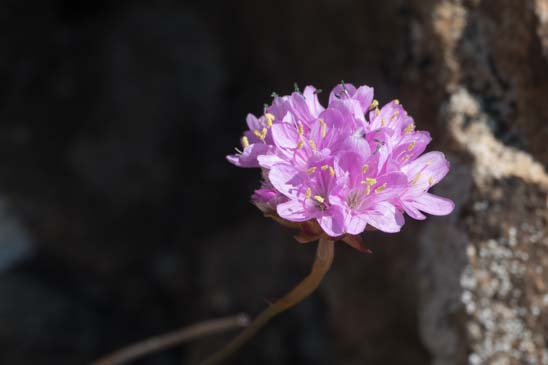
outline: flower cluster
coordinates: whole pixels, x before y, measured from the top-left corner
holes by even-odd
[[[332,237],[361,234],[368,225],[385,232],[398,232],[404,223],[403,212],[415,219],[425,219],[424,213],[447,216],[455,207],[451,200],[431,194],[427,191],[447,174],[450,165],[443,154],[437,151],[423,153],[431,138],[428,132],[415,130],[415,123],[397,99],[381,107],[373,97],[373,88],[366,86],[356,88],[350,84],[340,84],[331,91],[327,108],[323,108],[318,99],[318,90],[308,85],[302,93],[297,91],[287,96],[275,96],[271,105],[265,107],[264,114],[258,118],[251,114],[247,116],[248,130],[241,139],[242,150],[227,157],[230,162],[241,167],[261,167],[263,172],[263,182],[261,188],[255,191],[252,200],[263,212],[283,221],[319,224],[323,232]]]

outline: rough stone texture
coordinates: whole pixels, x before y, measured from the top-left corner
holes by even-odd
[[[25,0],[0,3],[0,270],[0,363],[35,364],[83,363],[127,343],[203,319],[243,311],[255,313],[307,273],[314,247],[294,244],[290,232],[262,218],[247,200],[258,183],[257,172],[233,168],[222,158],[236,145],[246,112],[259,112],[273,90],[285,94],[297,83],[313,83],[325,90],[341,80],[374,85],[381,103],[397,96],[415,118],[418,127],[433,132],[433,147],[445,150],[453,165],[452,173],[435,189],[455,200],[458,208],[451,216],[407,223],[401,235],[367,233],[366,240],[375,253],[367,256],[340,245],[332,271],[318,293],[271,324],[234,360],[234,364],[481,364],[547,364],[548,318],[547,203],[548,127],[548,0],[272,1],[98,1],[86,3],[57,0]],[[228,334],[143,359],[141,364],[192,364],[225,341]]]
[[[548,176],[545,170],[547,163],[548,113],[548,70],[546,20],[547,1],[437,1],[420,7],[424,22],[422,32],[431,36],[435,69],[443,76],[432,81],[446,91],[437,109],[439,122],[447,132],[445,140],[453,152],[453,173],[441,189],[456,198],[457,211],[446,220],[447,226],[428,224],[421,233],[421,252],[419,256],[420,294],[421,298],[419,307],[421,335],[436,364],[548,364],[546,315],[547,309],[546,298],[548,231]]]

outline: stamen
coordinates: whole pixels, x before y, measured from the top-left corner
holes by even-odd
[[[432,165],[430,164],[434,161],[430,160],[427,160],[426,162],[426,166]]]
[[[383,184],[375,189],[375,193],[379,193],[386,189],[387,185],[387,183],[383,183]]]
[[[303,135],[304,131],[303,126],[301,122],[298,122],[298,133],[299,135]]]
[[[297,146],[297,149],[301,149],[303,147],[304,143],[302,140],[300,141],[299,142]]]
[[[370,195],[371,191],[371,185],[367,185],[366,190],[366,195]]]
[[[433,182],[433,178],[434,177],[430,176],[428,181],[430,186],[432,186],[434,181]]]
[[[315,172],[316,171],[316,167],[312,167],[307,170],[307,174],[311,174]]]
[[[361,181],[361,184],[373,185],[376,184],[377,180],[374,178],[366,178],[366,179]]]
[[[249,146],[249,142],[247,137],[245,136],[244,135],[241,139],[241,143],[244,149],[245,148]]]
[[[261,131],[257,130],[254,130],[254,133],[259,139],[264,140],[267,134],[268,130],[265,128],[264,127]]]
[[[402,157],[402,162],[408,161],[407,160],[411,157],[407,154]]]
[[[407,151],[412,151],[416,143],[414,140],[413,142],[412,142],[409,144],[407,149],[409,150]]]
[[[329,172],[331,177],[334,177],[335,176],[335,172],[333,167],[331,166],[329,166]]]
[[[275,120],[275,116],[274,115],[270,113],[266,113],[265,116],[266,120],[266,124],[268,128],[272,127],[273,121]]]
[[[323,119],[319,119],[319,121],[321,128],[321,137],[324,138],[325,138],[327,131],[327,127]]]
[[[399,99],[395,99],[394,102],[396,105],[399,105],[400,103]]]
[[[374,99],[369,107],[369,110],[372,110],[376,108],[379,104],[378,100]]]
[[[308,199],[311,197],[312,191],[311,193],[311,189],[309,186],[306,190],[305,196],[307,200]]]
[[[417,183],[421,176],[421,172],[417,173],[417,174],[412,181],[412,185],[415,185]]]
[[[415,123],[413,123],[409,124],[404,130],[404,133],[407,134],[414,130],[415,125],[413,124]]]
[[[364,164],[362,168],[362,173],[365,174],[368,170],[369,167],[368,164]]]
[[[321,165],[321,170],[325,171],[326,170],[330,167],[326,164],[322,166]]]
[[[391,118],[391,122],[392,122],[398,117],[399,113],[397,110],[396,113],[395,111]]]
[[[385,118],[382,118],[381,120],[381,124],[383,127],[386,126],[387,123]]]
[[[375,116],[378,117],[380,113],[380,111],[378,107],[376,108],[375,109]]]
[[[315,194],[314,199],[320,203],[324,203],[325,201],[325,200],[322,196],[318,195],[316,195]]]
[[[309,143],[313,151],[315,152],[317,151],[317,147],[315,141],[313,140],[309,140]]]

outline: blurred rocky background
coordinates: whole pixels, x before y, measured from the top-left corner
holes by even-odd
[[[83,364],[126,344],[208,318],[245,311],[253,315],[307,274],[315,248],[292,241],[292,233],[261,217],[248,198],[258,183],[258,171],[236,169],[223,159],[237,145],[247,112],[259,113],[272,92],[289,93],[295,81],[327,90],[341,80],[374,86],[381,103],[398,96],[420,128],[432,130],[434,146],[447,152],[454,169],[436,190],[456,200],[457,209],[451,216],[407,223],[401,235],[367,233],[366,240],[375,253],[366,256],[339,244],[333,269],[317,294],[276,320],[233,360],[233,364],[378,364],[491,365],[548,364],[548,174],[548,0],[225,1],[128,1],[4,0],[0,2],[0,364]],[[192,364],[231,337],[220,335],[144,358],[134,364]]]

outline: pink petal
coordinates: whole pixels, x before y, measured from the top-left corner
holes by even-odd
[[[330,93],[329,98],[329,104],[330,104],[335,100],[352,97],[355,93],[356,92],[356,88],[351,84],[347,83],[343,85],[341,84],[336,85],[332,90]],[[344,91],[346,88],[346,92]]]
[[[423,220],[427,218],[417,209],[415,207],[412,202],[401,201],[401,206],[404,210],[410,217],[415,219],[418,220]]]
[[[303,92],[303,95],[310,111],[312,115],[316,118],[321,114],[324,110],[323,106],[320,103],[315,88],[311,86],[306,86]]]
[[[427,213],[434,215],[441,216],[450,214],[454,208],[454,203],[449,199],[428,193],[425,193],[415,199],[414,204],[415,208]]]
[[[341,150],[346,150],[355,152],[359,154],[365,158],[369,157],[371,153],[370,146],[368,142],[358,134],[354,133],[355,134],[350,135],[345,139],[340,147]]]
[[[340,208],[336,206],[331,207],[320,217],[316,219],[326,234],[332,237],[336,237],[344,234],[344,217],[342,212]]]
[[[319,117],[326,123],[328,127],[333,128],[337,128],[339,129],[344,127],[346,122],[343,116],[340,111],[337,110],[332,108],[327,109],[321,113]]]
[[[310,219],[309,215],[308,215],[303,203],[296,200],[290,200],[284,203],[278,204],[276,209],[279,216],[287,220],[297,222],[301,222]]]
[[[274,165],[270,171],[268,176],[270,181],[275,188],[283,194],[290,198],[297,198],[300,194],[303,187],[304,178],[303,174],[291,165],[283,163],[285,164],[278,164]]]
[[[286,96],[282,97],[275,97],[273,100],[272,105],[268,108],[268,112],[272,114],[276,117],[276,120],[282,120],[284,117],[289,111],[290,106],[289,103],[288,98],[289,97]]]
[[[449,163],[445,158],[444,154],[438,151],[433,151],[425,154],[408,164],[402,167],[402,172],[405,172],[411,182],[418,176],[419,176],[415,182],[414,186],[422,190],[426,190],[431,186],[439,182],[449,171]]]
[[[258,118],[257,118],[252,114],[251,113],[247,115],[246,120],[248,126],[251,131],[257,130],[261,130],[263,127],[260,123]]]
[[[281,157],[275,154],[267,154],[263,155],[258,155],[257,159],[259,166],[267,169],[271,169],[274,165],[282,163],[286,163],[287,161]]]
[[[381,202],[375,205],[375,210],[369,211],[367,214],[367,223],[381,231],[389,233],[394,233],[399,232],[403,223],[399,213],[393,204],[386,202]]]
[[[400,194],[403,190],[407,188],[408,184],[406,175],[398,172],[394,172],[383,175],[377,178],[377,183],[371,186],[372,191],[384,185],[385,187],[382,191],[373,193],[370,199],[371,203],[376,204],[376,202],[386,201]]]
[[[364,112],[368,110],[369,106],[370,106],[374,96],[374,90],[372,87],[364,86],[360,86],[356,91],[353,96],[353,98],[357,100],[360,103],[361,107]]]
[[[308,105],[302,94],[295,92],[290,96],[289,100],[292,110],[296,117],[296,119],[302,121],[306,125],[310,125],[308,124],[316,118],[311,114]]]
[[[297,147],[299,140],[299,135],[295,127],[287,123],[279,123],[273,125],[271,129],[272,137],[274,142],[278,147],[282,148],[286,148],[293,149]]]
[[[265,144],[261,143],[258,143],[247,146],[241,154],[230,155],[226,157],[228,161],[239,167],[259,167],[258,161],[257,159],[260,155],[268,153],[269,146]]]
[[[346,217],[345,224],[346,228],[346,232],[353,235],[357,235],[362,233],[365,230],[367,222],[366,219],[367,215],[354,215],[350,214]]]

